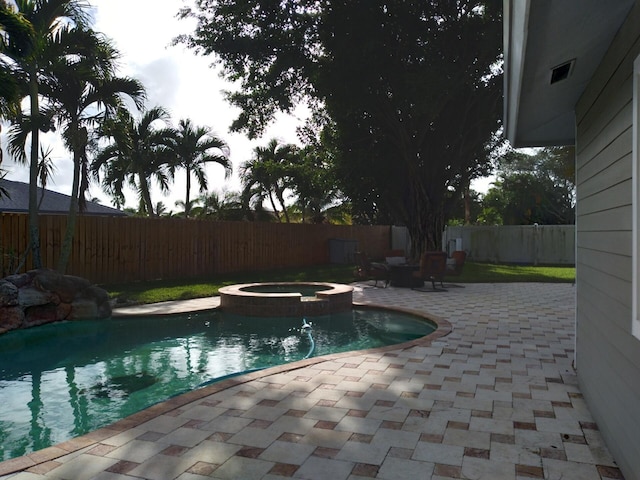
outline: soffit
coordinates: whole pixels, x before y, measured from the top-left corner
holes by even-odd
[[[505,125],[507,137],[514,147],[562,145],[575,144],[575,106],[627,15],[635,0],[602,1],[598,0],[505,0]],[[552,69],[573,59],[574,63],[569,77],[554,84],[550,84]]]

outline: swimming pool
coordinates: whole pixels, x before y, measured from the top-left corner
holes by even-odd
[[[58,323],[9,333],[0,338],[0,461],[19,456],[75,437],[109,424],[156,403],[223,376],[300,360],[311,354],[315,356],[395,344],[424,336],[435,330],[436,326],[415,316],[384,310],[355,309],[350,312],[317,317],[309,320],[312,325],[311,338],[301,318],[256,318],[236,316],[217,311],[196,314],[139,318],[117,318],[108,320]]]

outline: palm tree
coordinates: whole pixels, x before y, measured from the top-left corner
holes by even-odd
[[[24,87],[21,83],[25,80],[20,75],[20,70],[15,67],[14,62],[6,52],[12,49],[11,44],[32,44],[33,26],[19,13],[9,6],[5,0],[0,0],[0,117],[7,117],[15,115],[23,94]]]
[[[241,167],[241,178],[244,190],[242,196],[246,199],[250,197],[261,204],[264,199],[268,199],[278,220],[282,222],[280,211],[277,207],[275,200],[277,199],[281,210],[286,222],[291,222],[285,205],[284,196],[285,189],[289,187],[291,167],[298,152],[297,146],[290,144],[280,145],[277,139],[271,139],[266,147],[256,147],[252,159],[244,163]]]
[[[74,43],[77,39],[74,35],[65,35],[71,28],[85,26],[88,17],[86,11],[88,4],[80,0],[15,0],[11,4],[3,0],[0,3],[0,16],[4,34],[0,54],[3,72],[12,71],[12,77],[19,81],[8,89],[13,92],[12,103],[19,97],[25,96],[29,98],[29,119],[23,124],[29,126],[31,137],[30,155],[29,226],[32,253],[35,267],[41,268],[38,221],[37,192],[39,142],[39,131],[48,131],[51,123],[41,116],[40,107],[40,87],[50,76],[48,68],[54,59],[73,55],[81,49],[81,45]],[[14,28],[16,17],[23,25],[19,28]]]
[[[238,192],[224,191],[223,193],[213,192],[201,195],[199,198],[201,204],[199,216],[215,220],[243,220],[244,214],[242,207],[241,194]]]
[[[178,200],[174,202],[174,205],[180,209],[175,215],[179,217],[188,218],[189,216],[189,212],[194,213],[197,215],[199,214],[202,207],[200,207],[200,198],[196,198],[189,201],[188,205],[182,200]]]
[[[229,159],[229,150],[227,144],[221,139],[212,134],[208,126],[194,126],[190,119],[180,119],[178,127],[173,133],[173,137],[168,145],[170,150],[176,156],[174,168],[183,168],[186,173],[186,194],[184,204],[184,216],[188,218],[192,207],[190,199],[191,175],[195,174],[201,193],[207,191],[207,178],[204,166],[208,163],[216,163],[223,166],[225,170],[225,178],[229,178],[232,172],[232,168]]]
[[[64,272],[70,255],[78,208],[82,212],[86,206],[85,194],[89,183],[89,169],[87,152],[90,130],[108,118],[113,117],[122,103],[123,95],[127,95],[141,108],[144,97],[144,88],[138,80],[115,76],[116,62],[119,55],[111,43],[102,36],[91,31],[82,31],[76,33],[86,38],[83,43],[87,49],[87,55],[61,59],[53,65],[54,73],[53,82],[44,85],[42,89],[51,100],[55,111],[54,117],[62,127],[62,136],[66,146],[73,154],[73,176],[70,208],[66,231],[57,268],[59,272]]]
[[[39,183],[42,189],[40,199],[38,203],[38,209],[40,208],[44,199],[45,191],[49,181],[57,169],[51,156],[53,151],[51,147],[49,147],[45,150],[41,145],[40,150],[40,158],[38,168],[38,173]]]
[[[144,112],[138,123],[127,110],[119,109],[115,119],[105,122],[101,132],[102,137],[110,139],[110,143],[98,151],[92,165],[93,175],[98,176],[101,170],[103,175],[102,185],[105,192],[113,197],[115,202],[121,206],[125,202],[123,188],[126,182],[137,190],[142,205],[149,216],[156,216],[150,193],[150,179],[154,177],[163,191],[167,191],[171,172],[169,168],[172,163],[172,158],[166,146],[170,141],[173,132],[168,128],[157,129],[153,126],[158,123],[167,123],[169,118],[168,112],[163,108],[158,106]]]
[[[331,166],[331,160],[324,149],[316,145],[309,145],[300,151],[298,156],[293,158],[293,164],[290,169],[291,181],[290,187],[297,197],[295,204],[301,213],[301,222],[321,223],[329,220],[329,214],[336,216],[333,220],[342,224],[347,219],[338,217],[346,213],[345,209],[335,208],[339,205],[342,193],[338,190]]]
[[[52,119],[62,127],[62,137],[66,146],[73,154],[73,171],[71,199],[66,231],[63,241],[57,269],[61,272],[65,270],[70,254],[78,209],[82,212],[87,204],[85,196],[89,181],[87,151],[90,129],[113,115],[122,104],[122,95],[128,95],[137,105],[141,106],[145,90],[137,80],[115,76],[115,63],[119,55],[111,43],[102,36],[90,30],[70,29],[53,40],[62,44],[69,43],[59,41],[65,36],[76,36],[74,43],[82,45],[77,54],[69,57],[54,58],[49,67],[50,75],[39,88],[44,97],[44,117]],[[19,160],[30,129],[20,122],[13,125],[10,134],[12,152]]]
[[[167,208],[163,201],[158,201],[160,202],[157,202],[155,207],[155,211],[158,216],[162,216],[164,217],[171,216],[171,212],[167,210]]]

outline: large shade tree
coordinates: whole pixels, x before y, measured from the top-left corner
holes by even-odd
[[[309,99],[312,105],[327,112],[340,185],[354,206],[354,218],[369,221],[394,221],[408,226],[415,253],[438,246],[448,207],[449,190],[461,185],[461,177],[478,159],[477,153],[499,127],[501,88],[499,63],[501,52],[501,2],[469,0],[393,0],[293,0],[275,3],[269,0],[196,0],[194,7],[182,9],[181,15],[198,19],[195,33],[178,38],[201,54],[214,54],[228,79],[240,82],[241,89],[228,93],[228,100],[242,110],[232,127],[255,137],[279,110],[290,111],[301,99]]]
[[[497,159],[497,179],[484,197],[482,202],[485,215],[495,222],[507,225],[525,225],[540,224],[544,225],[571,224],[575,223],[575,147],[553,147],[542,149],[531,155],[512,150]]]
[[[498,6],[495,2],[484,5],[475,1],[439,2],[371,2],[363,1],[331,2],[324,20],[335,27],[329,32],[321,31],[326,53],[321,69],[321,81],[316,82],[334,124],[338,156],[337,176],[345,193],[354,201],[355,213],[363,212],[375,219],[374,212],[380,211],[393,221],[408,226],[415,255],[439,246],[443,227],[451,204],[451,190],[461,186],[461,177],[479,160],[477,153],[499,126],[501,82],[495,69],[500,53],[501,32]],[[357,187],[362,182],[368,184],[369,192]]]

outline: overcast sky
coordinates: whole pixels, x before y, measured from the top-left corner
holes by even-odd
[[[163,0],[89,0],[94,7],[94,29],[110,37],[122,55],[119,74],[134,77],[143,83],[147,91],[147,109],[159,105],[169,110],[174,126],[181,119],[190,118],[195,125],[209,127],[229,144],[234,171],[232,178],[225,180],[223,168],[216,164],[207,166],[209,190],[240,190],[240,183],[238,175],[239,165],[250,158],[254,147],[266,144],[270,138],[276,137],[285,142],[296,142],[295,128],[302,121],[293,116],[283,116],[258,140],[250,142],[242,134],[230,134],[228,130],[238,111],[230,107],[224,100],[221,91],[230,88],[210,66],[211,59],[197,56],[183,46],[170,46],[171,41],[177,34],[192,32],[194,24],[188,21],[178,20],[175,15],[184,2]],[[71,178],[72,166],[69,153],[62,148],[58,137],[47,135],[42,140],[42,146],[55,148],[53,156],[57,168],[54,178],[47,188],[67,194],[71,193]],[[174,204],[176,200],[185,200],[185,174],[180,170],[169,195],[165,197],[156,188],[152,194],[153,202],[163,201],[169,209],[177,210]],[[28,182],[28,167],[16,165],[5,155],[2,167],[10,171],[6,179]],[[101,203],[111,205],[109,198],[103,194],[99,185],[92,184],[89,195],[101,198]],[[136,193],[127,193],[127,206],[137,207]],[[198,196],[198,187],[195,180],[192,184],[191,198]],[[7,143],[2,137],[2,145]]]

